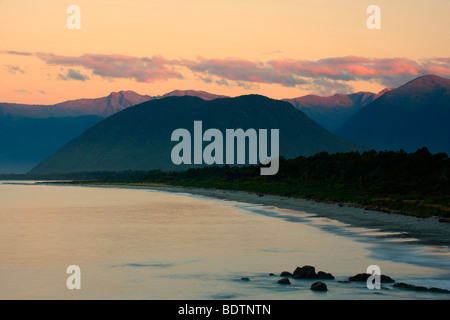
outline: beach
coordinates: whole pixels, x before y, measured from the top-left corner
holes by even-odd
[[[312,213],[320,217],[331,219],[357,227],[375,229],[386,232],[396,233],[398,237],[417,239],[417,243],[429,245],[446,246],[450,247],[450,223],[439,222],[437,217],[423,218],[398,214],[393,214],[361,208],[348,204],[328,203],[299,198],[255,193],[240,191],[166,186],[142,186],[142,188],[147,188],[161,191],[181,193],[185,193],[226,200],[270,206],[279,208]],[[133,184],[125,187],[136,188],[141,187]]]

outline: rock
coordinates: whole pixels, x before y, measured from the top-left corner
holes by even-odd
[[[302,279],[314,279],[318,276],[317,275],[315,271],[315,268],[312,266],[305,265],[305,266],[296,268],[293,274],[293,278]]]
[[[287,271],[283,271],[280,275],[280,276],[285,277],[291,277],[292,275],[293,274]]]
[[[275,274],[271,273],[270,272],[269,276],[275,276]]]
[[[450,290],[443,289],[439,288],[427,288],[423,286],[418,286],[401,282],[400,283],[396,283],[392,286],[395,287],[400,288],[413,290],[418,291],[427,291],[439,293],[450,293]]]
[[[348,278],[349,281],[362,282],[366,282],[369,277],[373,275],[371,274],[365,273],[361,273],[356,275]],[[385,275],[381,275],[380,278],[381,283],[394,283],[395,281],[395,280]]]
[[[239,280],[243,281],[250,281],[250,279],[248,277],[244,277]]]
[[[349,281],[364,282],[366,282],[370,275],[370,274],[365,273],[361,273],[354,276],[350,277],[349,276]]]
[[[285,285],[287,285],[291,284],[288,278],[283,278],[279,280],[278,279],[277,283]]]
[[[328,273],[321,271],[319,271],[316,276],[317,279],[329,279],[331,280],[336,278],[330,273]]]
[[[429,291],[439,293],[450,293],[450,290],[439,288],[438,288],[433,287],[429,289]]]
[[[311,290],[316,291],[326,291],[328,290],[326,284],[320,281],[317,281],[311,284]]]
[[[446,223],[450,223],[450,218],[441,218],[437,221],[439,222]]]

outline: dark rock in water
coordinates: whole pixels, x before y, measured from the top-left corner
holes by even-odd
[[[450,223],[450,218],[442,218],[437,221],[439,222],[446,223]]]
[[[271,273],[270,272],[269,276],[275,276],[275,274]]]
[[[296,268],[293,274],[293,277],[299,279],[314,279],[318,276],[317,275],[315,271],[315,268],[312,266],[305,265],[305,266]]]
[[[326,291],[328,290],[326,284],[320,281],[318,281],[311,284],[311,290],[316,291]]]
[[[291,277],[292,275],[293,274],[287,271],[283,271],[280,275],[280,276],[285,277]]]
[[[349,276],[349,281],[362,282],[366,282],[369,277],[373,275],[371,274],[365,273],[361,273],[354,276],[350,277]],[[394,283],[395,281],[395,280],[385,275],[381,275],[380,278],[381,283]]]
[[[248,277],[244,277],[239,280],[243,281],[250,281],[250,279]]]
[[[283,278],[279,280],[278,279],[277,283],[287,285],[291,284],[288,278]]]
[[[429,291],[439,293],[450,293],[450,290],[439,288],[438,288],[433,287],[429,289]]]
[[[329,279],[331,280],[336,278],[330,273],[328,273],[321,271],[319,271],[316,276],[317,279]]]
[[[297,267],[292,275],[288,272],[284,271],[281,276],[291,276],[294,278],[299,279],[335,279],[335,278],[331,273],[327,273],[323,271],[319,271],[317,274],[315,271],[315,267],[307,265],[306,265],[302,267]]]
[[[423,286],[418,286],[401,282],[400,283],[396,283],[392,286],[395,287],[400,288],[413,290],[418,291],[427,291],[439,293],[450,293],[450,290],[443,289],[439,288],[427,288]]]

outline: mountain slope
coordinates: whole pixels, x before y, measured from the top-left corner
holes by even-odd
[[[334,133],[349,119],[360,109],[391,89],[386,89],[377,94],[366,92],[360,92],[347,95],[341,94],[336,94],[332,96],[324,97],[313,95],[309,95],[291,99],[285,99],[283,100],[289,102],[325,128]]]
[[[255,95],[227,98],[206,101],[196,97],[171,97],[149,101],[122,111],[102,121],[63,147],[33,169],[31,173],[57,173],[83,171],[91,171],[149,170],[153,169],[170,170],[187,170],[187,165],[175,166],[171,160],[171,150],[177,143],[171,141],[171,134],[175,129],[184,128],[190,131],[193,139],[193,125],[196,120],[203,120],[203,132],[209,128],[217,128],[224,134],[226,129],[280,129],[280,154],[288,158],[304,155],[310,155],[324,151],[332,153],[359,150],[363,148],[333,135],[288,103]],[[203,148],[208,144],[203,143]]]
[[[0,116],[0,149],[0,173],[24,173],[28,171],[40,162],[55,152],[63,145],[79,135],[93,125],[99,122],[102,118],[95,116],[90,116],[55,118],[39,119],[20,117],[4,116]]]
[[[351,118],[337,131],[337,135],[377,150],[398,150],[402,149],[408,152],[413,152],[425,145],[432,153],[445,152],[450,154],[450,80],[436,76],[429,75],[418,78],[398,88],[388,92],[359,111]]]
[[[30,170],[40,162],[52,154],[62,146],[102,119],[136,104],[166,96],[178,96],[185,95],[198,96],[206,100],[213,99],[220,97],[206,92],[190,90],[184,91],[176,90],[162,96],[141,95],[131,91],[112,92],[108,96],[94,99],[80,99],[68,101],[52,105],[31,105],[8,103],[0,103],[0,136],[4,137],[0,142],[0,173],[24,173]]]

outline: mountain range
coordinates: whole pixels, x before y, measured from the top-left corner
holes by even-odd
[[[364,148],[334,135],[319,125],[289,103],[257,95],[249,95],[232,98],[220,98],[208,101],[196,97],[184,96],[151,100],[129,108],[113,115],[96,124],[81,135],[64,146],[33,169],[30,173],[37,174],[100,171],[149,170],[159,169],[164,171],[171,170],[185,170],[195,165],[174,165],[171,158],[171,150],[177,143],[171,141],[171,135],[177,129],[187,129],[194,138],[194,121],[202,121],[204,131],[210,128],[218,129],[223,134],[229,129],[268,129],[279,129],[279,154],[289,159],[301,155],[311,155],[325,151],[330,153],[366,150]],[[204,147],[208,144],[203,142]]]
[[[392,150],[397,151],[402,149],[407,152],[414,152],[419,148],[426,146],[431,153],[445,152],[450,155],[450,79],[440,77],[432,75],[426,75],[413,80],[400,87],[386,93],[357,112],[335,133],[340,136],[355,142],[377,150]]]
[[[377,94],[369,92],[359,92],[351,94],[336,94],[332,96],[323,97],[315,95],[311,95],[290,99],[282,99],[292,104],[312,119],[327,129],[334,133],[351,117],[362,108],[392,89],[385,89]]]
[[[55,152],[62,146],[82,133],[88,128],[109,116],[132,106],[146,101],[173,96],[197,96],[207,100],[223,97],[202,91],[186,90],[176,90],[161,96],[141,95],[132,91],[111,92],[108,96],[94,99],[80,99],[67,101],[52,105],[32,105],[8,103],[0,103],[0,136],[4,138],[0,140],[0,173],[23,173],[27,172],[40,162]]]
[[[73,117],[89,115],[93,115],[101,117],[107,117],[115,113],[137,104],[154,99],[159,99],[172,96],[196,96],[206,100],[210,100],[225,97],[220,95],[211,94],[203,91],[185,90],[176,90],[166,94],[158,96],[141,95],[132,91],[125,91],[113,92],[105,97],[90,99],[80,99],[67,101],[52,105],[32,105],[8,103],[0,103],[0,116],[10,115],[16,117],[38,118],[63,117]]]
[[[450,154],[449,113],[449,84],[450,80],[432,75],[427,75],[413,80],[397,89],[385,89],[377,94],[368,92],[359,92],[347,95],[341,94],[325,97],[311,95],[290,99],[284,99],[317,123],[332,133],[370,149],[383,150],[403,150],[412,152],[426,145],[433,153],[446,152]],[[8,103],[0,103],[0,135],[5,138],[0,140],[0,173],[24,173],[54,153],[61,147],[107,117],[144,102],[172,97],[193,96],[208,101],[227,97],[202,91],[188,90],[177,90],[158,96],[141,95],[132,91],[113,92],[105,97],[93,99],[81,99],[68,101],[52,105],[31,105]]]

